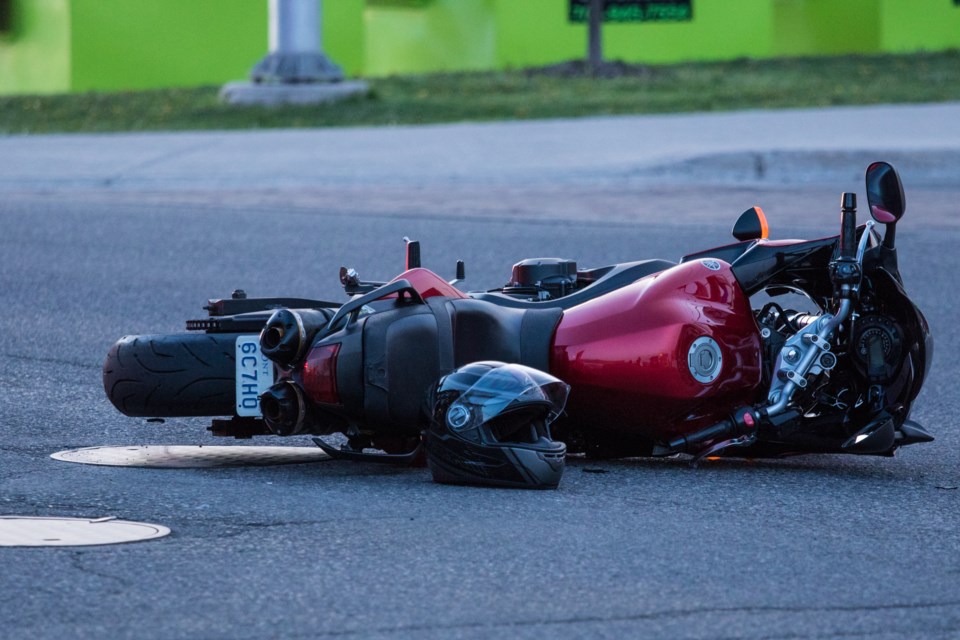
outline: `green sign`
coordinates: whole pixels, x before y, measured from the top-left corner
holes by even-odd
[[[604,0],[604,21],[611,22],[672,21],[691,21],[693,16],[692,0]],[[588,22],[591,0],[570,0],[569,11],[569,21],[574,22]]]

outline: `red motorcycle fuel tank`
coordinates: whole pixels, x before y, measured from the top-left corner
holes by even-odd
[[[566,310],[556,332],[551,359],[551,372],[572,386],[566,409],[571,420],[582,428],[633,434],[660,440],[701,428],[727,416],[733,409],[756,402],[762,377],[761,340],[749,300],[738,284],[728,263],[711,258],[681,264],[615,291]]]

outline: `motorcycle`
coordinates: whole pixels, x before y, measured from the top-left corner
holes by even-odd
[[[236,290],[230,298],[209,300],[206,318],[188,321],[186,334],[125,336],[110,349],[103,370],[104,389],[114,406],[126,415],[144,417],[211,416],[214,436],[311,435],[334,458],[411,464],[418,456],[425,417],[423,397],[445,374],[478,360],[518,363],[559,378],[570,386],[565,413],[554,425],[554,436],[566,444],[567,451],[599,458],[690,454],[695,461],[707,456],[772,457],[814,453],[837,453],[889,456],[899,447],[934,439],[908,416],[929,370],[934,346],[927,321],[905,291],[897,262],[896,230],[906,204],[897,170],[886,162],[875,162],[865,172],[871,222],[856,225],[856,193],[842,194],[840,234],[814,240],[771,240],[761,208],[744,211],[732,228],[736,243],[686,255],[677,263],[651,259],[581,270],[574,261],[547,257],[515,263],[509,283],[497,290],[465,293],[455,286],[464,278],[463,262],[457,264],[457,279],[450,283],[420,266],[419,243],[407,241],[406,270],[389,282],[364,282],[353,269],[341,268],[340,281],[350,298],[346,303],[286,298],[250,298]],[[346,446],[334,447],[319,436],[346,435]]]

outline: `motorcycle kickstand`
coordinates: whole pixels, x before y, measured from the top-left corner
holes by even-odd
[[[333,460],[345,460],[369,462],[399,466],[412,466],[416,461],[422,450],[422,443],[418,444],[411,452],[400,454],[377,454],[338,448],[327,443],[318,437],[313,437],[313,442]]]

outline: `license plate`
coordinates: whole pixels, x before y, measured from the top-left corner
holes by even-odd
[[[237,336],[235,349],[236,357],[236,415],[244,417],[261,417],[259,396],[274,384],[274,370],[273,363],[263,355],[260,349],[259,335]]]

